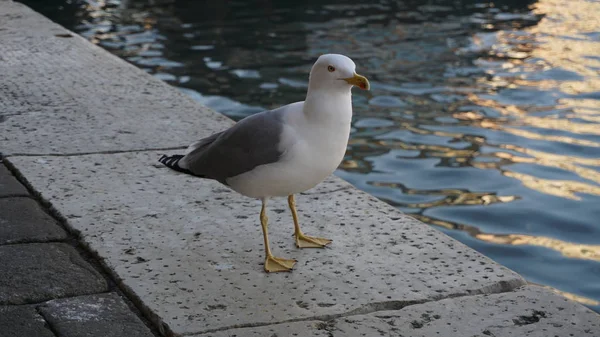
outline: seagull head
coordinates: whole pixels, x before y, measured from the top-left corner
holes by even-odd
[[[319,57],[311,69],[309,80],[309,89],[350,90],[352,86],[356,86],[364,90],[370,90],[370,84],[367,78],[355,72],[356,65],[351,59],[346,56],[338,54],[326,54]]]

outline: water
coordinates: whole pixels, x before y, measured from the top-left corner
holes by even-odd
[[[293,1],[101,1],[28,0],[23,2],[104,48],[186,92],[199,101],[236,119],[304,98],[310,66],[321,53],[334,52],[350,55],[357,63],[359,72],[372,80],[372,92],[354,91],[355,116],[349,149],[337,175],[403,211],[435,227],[525,276],[529,281],[552,287],[600,312],[600,56],[600,2],[580,0],[500,1],[372,1],[356,2],[347,0]]]

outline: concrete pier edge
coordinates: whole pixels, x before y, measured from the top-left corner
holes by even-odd
[[[456,336],[471,334],[506,336],[518,331],[523,336],[546,336],[542,333],[576,332],[578,336],[600,336],[597,314],[579,304],[563,298],[543,288],[527,285],[519,275],[411,217],[334,177],[297,198],[300,215],[306,233],[331,237],[335,244],[327,250],[297,250],[292,246],[290,218],[283,200],[274,201],[271,210],[271,243],[278,254],[300,260],[292,274],[264,274],[262,270],[262,249],[257,202],[237,195],[216,183],[175,174],[155,163],[160,154],[181,151],[188,143],[231,125],[232,121],[192,100],[178,91],[18,3],[0,0],[0,71],[5,85],[0,84],[0,114],[7,118],[0,122],[0,149],[9,168],[40,199],[112,277],[120,289],[164,336],[225,336],[236,334],[263,336],[293,332],[301,336],[355,336],[359,332],[370,336],[384,331],[394,336],[410,330],[412,336],[433,336],[452,325]],[[476,320],[465,317],[461,310],[489,315]]]

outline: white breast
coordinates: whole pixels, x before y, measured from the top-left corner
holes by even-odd
[[[278,162],[260,166],[250,171],[231,178],[227,181],[231,188],[244,195],[257,198],[277,196],[287,196],[305,191],[315,186],[335,171],[343,159],[347,146],[350,129],[352,111],[350,102],[346,104],[336,104],[334,108],[321,113],[317,119],[307,118],[300,106],[287,112],[284,120],[286,125],[281,138],[280,149],[285,152]]]

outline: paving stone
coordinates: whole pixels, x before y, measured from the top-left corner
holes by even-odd
[[[10,157],[10,162],[18,168],[27,168],[29,182],[67,218],[68,224],[80,232],[84,241],[107,263],[118,279],[176,334],[193,333],[235,325],[288,320],[366,310],[379,306],[391,306],[408,301],[426,301],[448,296],[506,291],[525,283],[521,277],[442,233],[399,212],[390,206],[336,178],[332,178],[297,199],[302,227],[307,234],[332,238],[331,249],[297,249],[294,244],[292,220],[285,198],[273,199],[269,207],[271,244],[276,255],[300,260],[290,274],[265,274],[263,270],[263,241],[258,216],[261,202],[240,196],[217,183],[172,172],[156,162],[162,152],[149,152],[72,156]],[[64,193],[69,186],[78,186]]]
[[[25,196],[29,195],[27,190],[12,174],[0,161],[0,197],[13,196]]]
[[[109,293],[54,300],[45,303],[38,309],[60,337],[153,337],[153,335],[140,319],[136,316],[116,293]]]
[[[105,280],[94,268],[81,258],[78,252],[72,247],[63,243],[33,243],[31,244],[23,244],[0,246],[0,304],[20,304],[41,302],[49,299],[108,291]]]
[[[22,306],[0,306],[0,336],[5,337],[56,337],[48,327],[44,319],[36,311],[35,306],[31,305],[24,305]]]
[[[549,337],[553,336],[592,337],[600,336],[600,316],[589,309],[540,287],[526,286],[514,292],[488,295],[469,296],[408,306],[401,310],[381,311],[364,315],[351,315],[327,321],[308,321],[270,325],[261,327],[234,329],[196,335],[192,337],[282,337],[286,336],[307,337],[317,336],[338,337],[378,336],[401,337],[487,337]]]
[[[135,66],[115,56],[17,2],[4,2],[0,14],[0,72],[1,76],[0,95],[0,102],[0,110],[4,117],[0,122],[1,150],[4,155],[25,154],[55,154],[137,150],[153,148],[157,149],[184,146],[233,122],[228,118],[197,103],[189,96],[170,85],[154,78]]]
[[[17,197],[13,198],[0,198],[0,245],[10,243],[35,242],[39,242],[64,239],[68,236],[64,229],[58,225],[54,219],[42,210],[36,201],[27,197]]]

